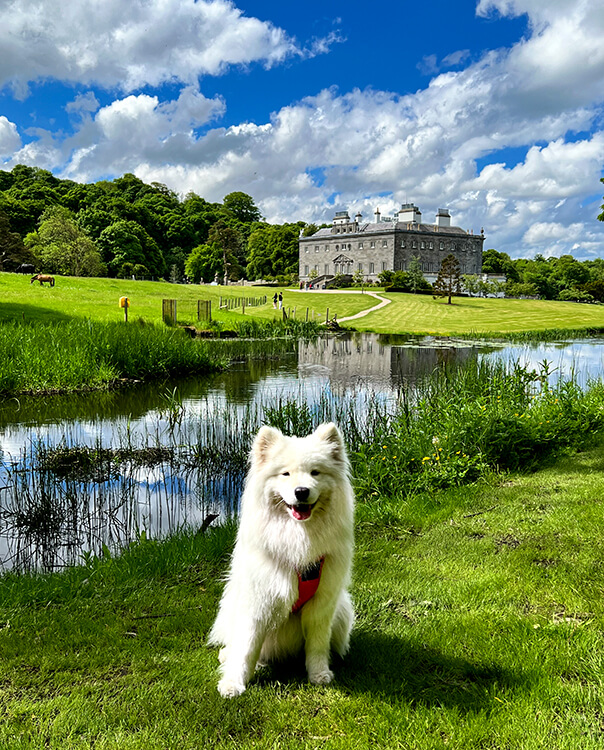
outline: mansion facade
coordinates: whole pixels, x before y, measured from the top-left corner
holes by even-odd
[[[451,253],[459,260],[462,274],[480,274],[482,267],[482,250],[485,237],[482,229],[479,236],[452,225],[449,210],[438,209],[435,224],[423,224],[420,210],[413,204],[404,204],[394,218],[382,218],[378,209],[375,213],[373,222],[363,222],[360,212],[351,220],[347,211],[336,212],[331,227],[322,229],[309,237],[299,237],[299,278],[301,282],[324,286],[337,274],[353,275],[356,271],[361,273],[367,282],[377,282],[379,272],[386,270],[407,270],[413,257],[418,259],[425,277],[431,281],[439,271],[442,260]]]

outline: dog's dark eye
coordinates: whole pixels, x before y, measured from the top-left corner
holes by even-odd
[[[320,474],[319,470],[314,469],[316,470],[311,470],[311,476],[316,476]]]

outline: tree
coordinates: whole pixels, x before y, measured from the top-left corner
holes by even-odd
[[[4,212],[0,211],[0,271],[13,269],[23,263],[32,263],[33,259],[33,255],[25,246],[20,235],[16,232],[12,231],[8,217]]]
[[[221,275],[226,283],[227,280],[237,280],[243,277],[245,269],[245,257],[243,251],[243,243],[241,235],[235,230],[228,226],[223,220],[219,220],[210,230],[208,238],[208,246],[214,248],[219,248],[222,252],[222,268]]]
[[[301,223],[292,224],[274,225],[259,223],[254,226],[247,243],[248,255],[247,276],[252,279],[270,279],[278,276],[297,275],[299,254],[298,249],[298,241]]]
[[[104,260],[108,267],[112,276],[116,276],[124,263],[139,264],[145,266],[151,275],[157,277],[162,277],[165,272],[165,264],[162,252],[153,238],[148,234],[144,228],[134,221],[120,220],[115,222],[101,232],[98,241]]]
[[[198,283],[201,281],[208,283],[213,281],[216,277],[223,279],[224,269],[223,249],[215,243],[209,243],[198,246],[191,251],[185,263],[185,272],[189,279],[194,283]]]
[[[43,269],[50,272],[74,276],[99,276],[105,274],[105,268],[101,260],[101,255],[94,241],[78,226],[72,213],[66,208],[57,206],[47,209],[41,217],[38,230],[27,235],[24,243],[39,260]]]
[[[408,266],[407,272],[409,279],[409,285],[412,292],[415,293],[420,289],[425,288],[427,284],[422,271],[420,260],[417,256],[413,256]]]
[[[479,276],[475,274],[471,274],[467,275],[463,275],[462,278],[463,287],[467,292],[469,296],[475,296],[479,294]]]
[[[452,297],[461,293],[462,281],[460,264],[458,260],[453,254],[449,254],[443,260],[440,267],[437,278],[433,285],[433,296],[448,297],[447,304],[451,304]]]
[[[250,223],[262,221],[262,216],[252,197],[242,192],[232,192],[224,197],[223,204],[224,208],[238,220],[243,223]]]

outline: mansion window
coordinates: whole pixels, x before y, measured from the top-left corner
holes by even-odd
[[[325,264],[324,267],[324,275],[328,275],[329,273],[329,264]]]
[[[445,244],[441,240],[439,248],[441,251],[445,249]]]
[[[370,246],[371,248],[375,248],[375,241],[371,241]]]
[[[382,243],[382,247],[387,247],[388,245],[388,244],[387,240],[383,240]]]
[[[304,267],[304,275],[306,275],[306,277],[309,273],[309,267],[310,266],[306,265]]]
[[[422,241],[420,247],[422,248],[420,249],[425,249],[425,243],[426,242]]]
[[[405,248],[406,246],[404,238],[401,242],[401,248]]]
[[[414,249],[417,248],[417,241],[414,240],[412,243],[412,246]]]
[[[363,242],[359,242],[358,247],[358,249],[363,249]]]
[[[384,261],[382,261],[381,266],[382,266],[381,270],[383,271],[386,270],[386,262]]]
[[[363,265],[360,261],[358,264],[358,271],[363,271]]]
[[[374,274],[375,272],[375,267],[374,263],[370,263],[369,266],[369,274]]]
[[[315,252],[319,252],[319,246],[315,246]]]

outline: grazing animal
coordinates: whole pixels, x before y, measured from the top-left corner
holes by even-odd
[[[305,652],[306,668],[311,684],[328,684],[334,676],[330,668],[330,649],[344,657],[355,616],[348,590],[352,567],[354,498],[349,475],[349,464],[342,436],[334,423],[321,425],[307,437],[286,437],[277,429],[266,426],[261,428],[254,441],[250,457],[250,467],[242,498],[238,532],[227,581],[216,620],[209,636],[209,644],[220,646],[221,677],[217,688],[223,697],[234,697],[243,693],[257,665]]]
[[[39,281],[40,285],[47,283],[52,287],[54,287],[55,283],[54,277],[50,275],[40,274],[36,274],[31,278],[30,283],[31,285],[35,281]]]

